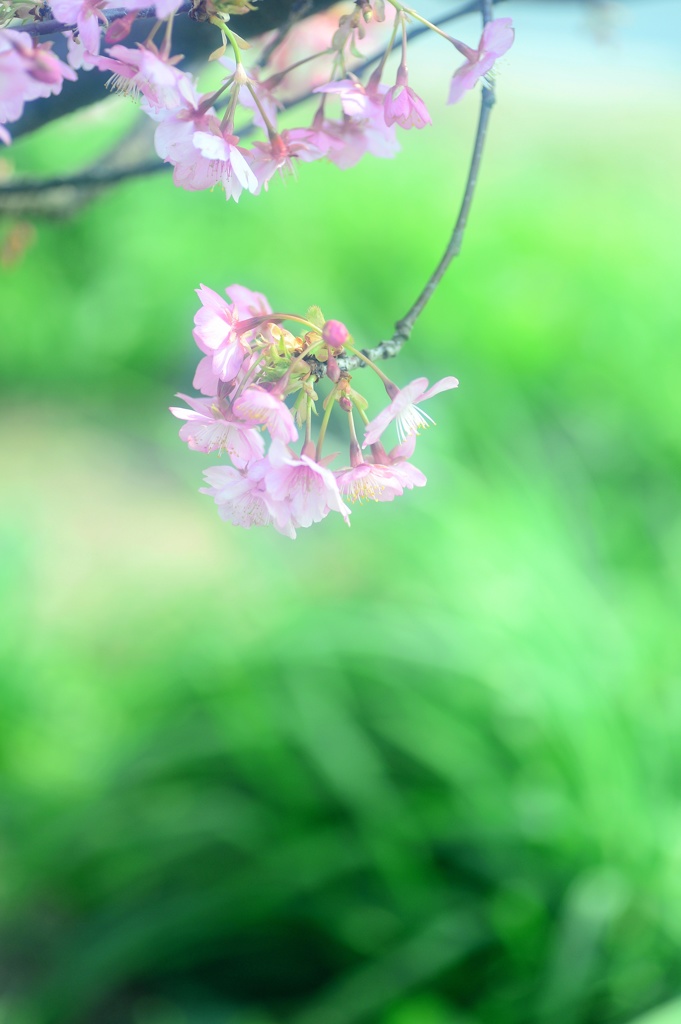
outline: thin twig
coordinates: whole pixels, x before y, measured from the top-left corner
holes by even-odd
[[[481,107],[474,150],[463,200],[450,241],[439,263],[416,301],[406,314],[396,323],[394,340],[402,344],[408,340],[415,323],[425,307],[453,259],[459,254],[476,185],[490,115],[495,99],[493,91],[487,87],[483,87]]]
[[[483,81],[480,112],[473,151],[464,195],[449,243],[442,257],[416,301],[402,318],[396,322],[393,338],[380,344],[370,358],[388,358],[396,355],[410,336],[416,321],[423,311],[453,259],[459,254],[477,182],[487,131],[490,114],[495,102],[495,94],[493,86]],[[484,26],[493,16],[493,0],[482,0],[481,6]]]

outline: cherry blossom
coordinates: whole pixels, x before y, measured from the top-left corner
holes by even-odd
[[[220,122],[213,109],[205,109],[200,96],[187,76],[181,85],[181,102],[175,109],[158,111],[156,117],[159,121],[154,137],[156,152],[164,161],[174,166],[173,179],[175,185],[191,191],[213,188],[223,177],[225,169],[221,161],[202,154],[194,138],[208,134],[220,135]]]
[[[216,175],[216,180],[220,182],[224,188],[226,198],[238,200],[244,187],[248,192],[256,192],[258,188],[258,180],[249,165],[242,150],[238,146],[238,137],[225,133],[220,127],[211,124],[212,131],[195,131],[192,137],[192,144],[208,164],[207,173]]]
[[[424,377],[416,379],[402,389],[398,389],[393,385],[386,389],[392,397],[391,403],[366,426],[363,448],[377,441],[392,421],[396,422],[398,436],[401,441],[434,423],[431,417],[420,409],[415,403],[430,398],[443,391],[457,387],[459,382],[454,376],[444,378],[428,389],[428,380]]]
[[[411,489],[415,486],[424,486],[427,481],[423,473],[407,461],[413,453],[415,445],[415,436],[411,437],[388,453],[378,441],[371,445],[371,457],[365,460],[355,438],[353,427],[350,448],[351,467],[334,472],[342,496],[354,502],[369,500],[380,502],[390,501],[402,494],[405,488]]]
[[[272,136],[268,142],[256,142],[252,148],[251,167],[258,180],[258,192],[263,187],[267,190],[269,182],[277,171],[293,173],[293,159],[310,162],[323,158],[326,154],[326,150],[320,147],[320,140],[311,129],[293,128]]]
[[[514,31],[511,18],[500,18],[488,22],[484,27],[478,48],[474,50],[459,41],[454,44],[468,60],[455,72],[451,80],[448,103],[453,104],[460,100],[466,91],[473,88],[479,79],[489,72],[497,59],[508,51],[514,40]]]
[[[397,496],[403,493],[403,488],[389,467],[362,460],[354,466],[335,472],[335,476],[341,495],[352,502],[370,500],[380,502],[393,500]]]
[[[43,98],[60,93],[64,79],[75,80],[77,76],[73,70],[53,53],[51,43],[35,44],[28,33],[7,29],[0,29],[0,126],[19,119],[22,115],[25,103],[36,98]],[[0,137],[7,145],[11,141],[8,129],[3,128]]]
[[[340,101],[343,112],[347,117],[362,118],[372,116],[371,108],[372,96],[358,79],[354,78],[337,80],[318,87],[312,90],[316,93],[336,96]]]
[[[275,502],[286,503],[287,512],[294,527],[306,527],[325,518],[330,511],[339,511],[349,526],[350,509],[343,502],[333,472],[307,455],[294,456],[282,441],[274,439],[267,457],[271,467],[266,477],[267,493]],[[282,526],[286,521],[279,510],[275,515],[275,520]]]
[[[239,331],[239,309],[234,305],[230,305],[210,288],[202,284],[197,291],[202,304],[194,319],[195,327],[193,335],[198,347],[205,353],[212,356],[212,370],[221,380],[229,381],[234,379],[251,350],[247,340],[243,336],[243,331]]]
[[[408,86],[408,75],[405,67],[401,65],[397,73],[396,84],[386,92],[384,100],[384,114],[387,125],[397,124],[405,129],[413,127],[419,129],[433,123],[423,100]]]
[[[225,288],[225,292],[230,299],[237,311],[239,318],[243,320],[250,318],[264,316],[273,312],[266,297],[261,293],[255,292],[241,285],[234,284]]]
[[[392,475],[402,489],[400,493],[405,489],[411,489],[415,486],[425,486],[427,479],[422,471],[408,461],[415,451],[416,435],[412,434],[387,454],[380,441],[374,442],[371,446],[371,458],[374,464],[389,468]]]
[[[184,0],[155,0],[156,15],[158,19],[165,19],[176,12]],[[146,0],[122,0],[120,6],[129,12],[141,10],[149,6]]]
[[[269,467],[267,460],[261,459],[243,468],[224,466],[210,467],[204,471],[204,478],[209,487],[201,488],[200,492],[212,496],[216,502],[221,518],[234,524],[248,529],[254,526],[267,526],[272,525],[280,532],[295,539],[295,528],[291,525],[285,509],[266,492],[265,477]]]
[[[264,442],[260,432],[232,417],[222,402],[213,398],[196,399],[182,394],[177,394],[191,408],[171,407],[170,411],[176,417],[187,421],[180,429],[179,436],[193,450],[206,453],[214,452],[226,452],[236,464],[244,465],[263,456],[264,450]]]
[[[102,25],[107,25],[107,20],[103,12],[104,7],[111,6],[106,0],[51,0],[50,6],[54,16],[65,24],[76,24],[79,42],[89,54],[95,55],[99,54],[100,44],[100,30]]]
[[[235,416],[252,427],[263,426],[267,429],[272,439],[277,438],[285,443],[294,442],[299,436],[290,410],[276,391],[269,391],[262,387],[255,385],[248,388],[239,396],[235,400],[232,407]]]
[[[347,169],[355,165],[367,152],[380,158],[393,158],[400,148],[397,141],[395,127],[386,123],[383,103],[387,87],[379,86],[370,90],[364,90],[363,114],[353,117],[345,113],[341,122],[325,120],[323,126],[327,134],[336,141],[336,145],[329,148],[327,155],[328,159],[341,169]]]
[[[149,112],[172,110],[185,104],[189,81],[188,76],[173,65],[177,58],[166,58],[154,48],[138,44],[136,49],[117,44],[106,49],[109,56],[92,56],[92,62],[99,70],[109,70],[113,73],[107,84],[115,90],[136,99],[142,96],[146,102],[145,108]]]

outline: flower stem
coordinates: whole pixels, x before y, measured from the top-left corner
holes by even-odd
[[[346,343],[344,347],[369,367],[374,370],[384,383],[393,386],[393,382],[389,379],[371,359],[362,352],[354,347]]]
[[[336,401],[337,388],[335,386],[327,398],[327,404],[320,428],[317,442],[316,455],[316,461],[320,462],[326,432],[332,409]]]

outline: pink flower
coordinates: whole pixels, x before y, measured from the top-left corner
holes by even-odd
[[[225,288],[226,293],[236,308],[239,318],[243,320],[254,317],[258,317],[272,313],[271,307],[266,297],[261,293],[257,293],[241,285],[234,284]]]
[[[82,70],[87,71],[91,70],[94,66],[89,59],[89,54],[82,43],[80,36],[72,31],[68,30],[62,33],[66,39],[67,43],[67,59],[69,66],[76,70]]]
[[[406,461],[413,453],[416,438],[412,437],[388,454],[379,441],[372,445],[371,459],[365,461],[355,439],[351,440],[350,453],[351,467],[335,473],[341,494],[353,501],[373,500],[383,502],[392,500],[403,493],[404,489],[425,485],[426,479],[422,472]]]
[[[172,14],[176,13],[181,5],[182,0],[156,0],[155,4],[157,17],[162,20],[167,18]],[[148,5],[147,0],[124,0],[119,6],[128,11],[135,11],[146,8]]]
[[[276,391],[269,391],[262,387],[255,385],[248,388],[238,397],[234,401],[232,408],[234,415],[249,426],[254,427],[264,426],[272,438],[277,438],[286,444],[297,440],[298,434],[291,411]]]
[[[108,24],[102,9],[110,5],[107,0],[51,0],[50,5],[54,16],[65,24],[76,24],[80,43],[89,54],[95,55],[99,54],[100,46],[100,26]]]
[[[218,294],[202,284],[197,291],[203,307],[195,315],[193,336],[199,348],[205,353],[212,356],[212,370],[221,380],[230,381],[237,375],[244,361],[251,352],[250,346],[244,337],[244,332],[239,330],[240,317],[238,308],[234,305],[229,305]]]
[[[411,435],[404,441],[387,453],[380,442],[374,442],[371,446],[371,456],[373,463],[377,466],[389,467],[393,477],[401,487],[400,494],[405,489],[411,489],[415,486],[425,486],[427,479],[423,473],[408,461],[413,454],[416,441],[415,435]]]
[[[270,467],[266,477],[267,495],[278,505],[272,507],[277,525],[283,529],[287,523],[294,527],[308,527],[314,522],[319,522],[331,511],[339,511],[349,526],[350,509],[343,503],[333,472],[306,455],[294,456],[281,440],[274,439],[267,457]],[[282,505],[286,511],[284,515]]]
[[[406,69],[402,64],[397,73],[396,84],[386,92],[384,99],[384,117],[387,125],[397,124],[406,129],[413,127],[419,129],[432,123],[429,113],[424,102],[408,85],[408,78]]]
[[[334,81],[316,88],[312,91],[319,93],[337,96],[340,101],[343,112],[347,117],[360,118],[371,117],[371,95],[358,79],[353,78]]]
[[[466,91],[474,87],[478,80],[489,72],[497,59],[508,51],[514,40],[514,31],[511,18],[500,18],[488,22],[483,30],[478,49],[474,50],[459,42],[455,44],[467,59],[465,64],[454,73],[451,81],[448,104],[456,103]]]
[[[265,476],[269,468],[267,460],[261,459],[242,469],[224,466],[210,467],[204,471],[204,479],[209,486],[199,491],[213,497],[218,507],[218,512],[222,519],[247,529],[253,526],[265,526],[274,525],[277,530],[292,538],[295,538],[295,529],[287,524],[284,512],[280,515],[282,526],[275,517],[274,511],[279,511],[279,506],[265,491]]]
[[[362,115],[354,116],[343,115],[343,122],[325,121],[323,125],[325,131],[337,143],[327,151],[327,158],[342,170],[354,166],[366,152],[381,158],[392,158],[400,149],[396,136],[395,126],[386,124],[384,109],[385,86],[363,90]],[[350,93],[338,93],[342,97]],[[354,93],[358,99],[360,93]]]
[[[108,57],[93,57],[93,64],[101,70],[111,70],[113,74],[107,83],[112,89],[136,99],[142,94],[149,112],[172,110],[182,107],[186,101],[186,91],[191,85],[187,75],[172,65],[171,60],[165,58],[154,49],[140,45],[134,49],[117,44],[107,49]]]
[[[361,461],[356,466],[338,471],[334,474],[336,478],[341,495],[352,502],[368,500],[379,501],[392,501],[394,497],[403,493],[403,489],[389,467],[374,464],[370,462]]]
[[[43,98],[60,93],[64,79],[75,81],[77,77],[74,71],[60,60],[51,50],[52,43],[35,44],[29,34],[8,29],[0,29],[0,125],[21,118],[25,103],[37,98]],[[3,128],[2,141],[9,142],[9,133]]]
[[[293,173],[293,159],[311,162],[323,158],[327,151],[319,147],[319,134],[309,129],[295,128],[286,130],[274,136],[267,142],[256,142],[252,148],[251,167],[258,180],[258,191],[264,186],[266,190],[271,179],[277,171]]]
[[[387,390],[392,399],[389,405],[366,426],[363,448],[377,441],[391,422],[396,421],[397,432],[400,441],[417,434],[419,430],[427,427],[434,422],[430,416],[422,411],[415,403],[419,401],[423,401],[443,391],[457,387],[459,382],[455,377],[446,377],[428,389],[428,380],[424,377],[415,380],[402,389],[398,389],[393,385]]]
[[[167,163],[174,165],[173,184],[188,190],[201,190],[214,187],[220,181],[223,168],[219,162],[203,156],[195,145],[194,136],[199,133],[220,133],[220,122],[213,109],[203,110],[200,96],[187,76],[182,88],[181,105],[173,110],[161,111],[158,116],[160,122],[155,130],[154,141],[157,154]]]
[[[237,202],[243,189],[255,193],[259,188],[258,180],[245,159],[244,152],[238,146],[238,137],[228,134],[223,134],[219,125],[213,127],[212,131],[195,131],[192,137],[192,143],[195,148],[207,162],[224,188],[226,198],[233,198]]]
[[[196,399],[182,394],[178,394],[191,408],[171,407],[170,411],[175,417],[188,421],[180,428],[179,436],[193,450],[206,453],[215,451],[227,453],[237,465],[245,465],[264,456],[264,443],[261,433],[248,425],[229,418],[229,412],[220,400],[213,398]]]

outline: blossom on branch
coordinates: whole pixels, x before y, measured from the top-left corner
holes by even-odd
[[[401,442],[434,423],[431,417],[420,409],[415,403],[432,397],[441,392],[458,386],[458,379],[452,376],[444,378],[428,389],[428,380],[424,377],[416,379],[401,390],[392,385],[385,387],[392,399],[389,405],[366,426],[363,448],[377,441],[391,422],[395,422],[399,438]]]
[[[203,307],[195,314],[193,335],[199,349],[212,357],[212,372],[227,383],[236,377],[245,361],[251,353],[251,349],[243,329],[240,330],[240,314],[237,305],[230,305],[210,288],[202,284],[197,291]]]
[[[277,172],[294,174],[293,160],[300,160],[304,162],[312,162],[323,158],[329,149],[330,141],[325,145],[322,136],[310,129],[295,128],[285,130],[279,134],[273,135],[268,142],[256,142],[251,152],[250,165],[258,181],[257,193],[263,187],[267,190],[269,182]]]
[[[276,501],[286,508],[286,516],[282,521],[280,509],[279,515],[280,526],[288,522],[294,527],[307,527],[322,520],[332,511],[340,512],[348,525],[351,511],[342,500],[334,474],[327,468],[305,454],[295,457],[281,440],[275,439],[272,443],[268,457],[270,468],[266,480],[267,493]]]
[[[225,452],[231,457],[235,464],[244,466],[263,455],[264,451],[264,443],[261,433],[242,421],[232,417],[224,402],[215,398],[196,399],[186,395],[178,394],[191,408],[171,407],[170,411],[176,417],[187,421],[180,429],[179,436],[193,450],[206,453],[215,451],[219,454]]]
[[[25,103],[36,98],[44,98],[60,93],[64,79],[75,81],[77,76],[73,69],[59,59],[52,51],[52,43],[36,43],[28,33],[7,29],[0,29],[0,139],[7,145],[11,140],[9,133],[2,125],[18,120],[22,115]]]
[[[209,487],[200,488],[200,492],[213,497],[218,508],[218,512],[221,518],[234,524],[248,529],[254,526],[272,526],[289,536],[295,537],[295,530],[280,527],[275,520],[272,510],[274,504],[271,497],[266,498],[264,477],[268,467],[264,458],[241,469],[233,467],[223,466],[210,467],[204,471],[204,478]]]
[[[258,180],[246,160],[245,151],[238,146],[238,137],[226,133],[218,126],[211,125],[212,131],[196,131],[192,137],[192,144],[206,163],[205,172],[209,177],[214,175],[224,188],[226,198],[234,198],[237,202],[243,189],[255,193],[258,189]]]
[[[101,27],[108,24],[107,19],[103,12],[104,8],[111,5],[107,0],[51,0],[50,6],[54,17],[66,24],[75,24],[79,41],[85,51],[93,55],[99,54],[100,44]]]
[[[99,70],[109,70],[113,72],[107,84],[113,90],[136,99],[143,97],[146,112],[153,114],[160,111],[174,110],[183,106],[187,98],[187,92],[191,88],[188,76],[174,66],[179,57],[169,58],[161,54],[155,47],[139,45],[135,49],[117,44],[108,48],[106,56],[92,56],[91,61]]]
[[[488,22],[485,26],[477,49],[472,49],[459,41],[455,42],[457,49],[468,59],[454,74],[451,81],[448,102],[450,104],[456,103],[466,92],[474,87],[478,80],[490,72],[496,60],[508,51],[513,43],[515,35],[511,18],[500,18]]]
[[[406,68],[402,64],[397,73],[396,84],[386,92],[384,100],[384,114],[387,125],[397,124],[403,128],[422,128],[432,123],[429,113],[423,100],[408,86],[408,77]]]
[[[321,521],[331,512],[339,512],[349,524],[350,510],[344,501],[389,502],[409,489],[426,485],[425,475],[411,463],[417,430],[433,421],[414,404],[458,384],[456,378],[447,377],[430,387],[423,377],[399,390],[363,352],[358,352],[347,326],[339,320],[325,318],[318,306],[311,306],[306,315],[273,312],[265,295],[235,284],[224,289],[231,302],[203,284],[197,291],[202,304],[195,317],[194,340],[205,355],[199,362],[193,384],[205,397],[181,396],[189,408],[171,407],[171,414],[184,421],[179,435],[193,451],[227,453],[234,467],[216,467],[206,472],[209,487],[202,490],[216,500],[221,517],[241,526],[272,525],[281,533],[294,539],[297,530]],[[366,365],[380,376],[391,398],[390,406],[369,422],[365,411],[369,404],[351,379],[351,358],[354,366]],[[324,438],[334,408],[343,412],[350,434],[350,465],[334,472],[328,466],[337,455],[323,455]],[[391,421],[396,420],[401,443],[387,453],[379,438]],[[363,452],[355,434],[353,409],[367,422],[364,448],[370,445],[370,452]],[[303,327],[298,338],[282,325],[287,321]],[[322,415],[317,438],[313,440],[314,418]],[[299,429],[304,428],[304,439],[299,443]],[[323,382],[326,396],[319,394]]]

